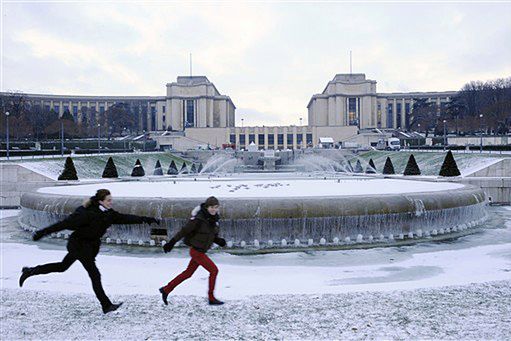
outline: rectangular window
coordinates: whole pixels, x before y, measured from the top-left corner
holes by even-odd
[[[255,143],[255,134],[249,134],[249,144],[253,142]]]
[[[279,145],[283,145],[284,135],[282,134],[278,134],[278,143]]]
[[[396,118],[397,128],[401,128],[402,112],[402,103],[396,103]]]
[[[166,117],[164,114],[162,117],[162,122],[165,122],[166,121]],[[155,115],[154,112],[153,115]]]
[[[105,107],[104,106],[100,106],[99,108],[99,112],[100,114],[104,114],[105,110]]]
[[[297,133],[297,145],[300,147],[302,145],[303,139],[303,134],[299,133],[298,135]]]
[[[234,134],[230,134],[230,142],[231,144],[235,144],[236,142],[236,135]]]
[[[58,113],[59,113],[60,107],[59,105],[54,105],[53,110]]]
[[[63,106],[64,112],[69,111],[69,106],[67,105],[65,105]]]
[[[157,130],[156,117],[156,113],[151,113],[151,125],[150,130],[154,131]],[[147,111],[146,109],[145,111]]]
[[[292,146],[293,144],[293,134],[287,134],[287,144],[288,146]]]
[[[185,127],[191,127],[195,126],[194,121],[194,101],[192,100],[186,100],[186,114]]]
[[[73,105],[73,115],[77,115],[78,113],[78,106],[77,105]]]
[[[268,145],[274,145],[274,134],[272,133],[273,134],[269,134],[268,137]]]
[[[312,135],[311,133],[307,133],[306,136],[306,143],[309,144],[307,145],[312,144],[313,140],[312,142]]]
[[[387,110],[387,128],[392,128],[393,126],[393,103],[388,103]]]
[[[45,105],[45,107],[44,107],[46,112],[49,112],[50,110],[50,105]]]
[[[405,126],[407,130],[410,128],[410,103],[405,103]]]
[[[260,146],[264,146],[264,134],[258,134],[258,145]]]
[[[240,146],[245,146],[246,141],[245,134],[240,134]]]
[[[348,125],[353,126],[358,126],[358,122],[357,103],[357,98],[349,98],[348,101]]]
[[[162,106],[162,112],[165,113],[166,111],[166,107],[164,106]]]

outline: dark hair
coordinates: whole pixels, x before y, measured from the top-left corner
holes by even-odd
[[[103,201],[108,195],[111,195],[110,191],[107,189],[99,189],[94,196],[90,197],[87,201],[85,201],[83,206],[85,207],[89,207],[93,205],[95,206],[99,205],[99,201]]]
[[[216,197],[212,196],[208,198],[207,198],[204,204],[205,204],[206,209],[207,207],[219,205],[219,201]]]

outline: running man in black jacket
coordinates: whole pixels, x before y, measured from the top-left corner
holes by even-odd
[[[33,267],[24,267],[19,282],[20,287],[23,286],[24,281],[31,276],[66,271],[76,260],[80,261],[91,279],[94,292],[100,303],[105,314],[118,309],[123,303],[114,304],[109,300],[102,287],[100,273],[95,263],[95,258],[99,251],[101,243],[100,239],[112,224],[131,224],[154,223],[159,224],[159,220],[154,218],[119,213],[112,209],[112,197],[108,189],[99,189],[97,193],[65,219],[46,228],[34,232],[32,240],[37,241],[46,235],[66,229],[73,230],[67,245],[68,253],[61,262],[44,264]]]

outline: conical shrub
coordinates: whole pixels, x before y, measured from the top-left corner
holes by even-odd
[[[360,160],[357,159],[356,165],[354,171],[356,173],[363,173],[363,170]]]
[[[63,172],[59,175],[58,180],[78,180],[77,172],[73,161],[71,157],[67,157],[65,163]]]
[[[195,164],[193,163],[190,169],[190,172],[193,173],[197,173],[197,170]]]
[[[441,169],[439,175],[445,177],[451,177],[460,176],[461,174],[451,151],[449,150],[447,154],[441,167]]]
[[[408,160],[405,170],[403,174],[406,175],[421,175],[420,169],[419,168],[417,164],[413,154],[411,154]]]
[[[172,160],[169,166],[167,173],[169,175],[176,175],[178,174],[178,170],[176,165],[174,161],[175,160]]]
[[[137,159],[137,160],[131,174],[132,177],[141,177],[145,175],[145,172],[143,167],[139,159]]]
[[[160,161],[158,160],[157,160],[153,173],[153,175],[163,175],[163,172]]]
[[[203,165],[204,164],[200,163],[198,169],[197,168],[197,173],[201,173],[203,169]]]
[[[374,163],[372,159],[370,159],[367,167],[366,168],[365,173],[368,174],[375,174],[376,172],[376,168]]]
[[[393,164],[390,158],[391,157],[387,157],[384,167],[383,172],[383,174],[389,175],[391,174],[395,174],[395,172]]]
[[[186,174],[190,173],[188,171],[188,169],[185,162],[183,162],[183,164],[179,172],[181,174]]]
[[[118,178],[118,172],[112,157],[109,157],[109,158],[103,172],[102,177],[103,178]]]

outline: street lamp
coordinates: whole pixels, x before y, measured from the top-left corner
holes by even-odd
[[[9,117],[10,113],[7,111],[6,113],[5,111],[6,119],[6,152],[7,160],[9,160]]]
[[[98,155],[100,152],[100,129],[101,125],[99,123],[97,124],[98,130]]]
[[[126,152],[126,127],[124,127],[123,130],[123,152]]]
[[[243,129],[244,124],[244,120],[245,119],[241,118],[242,127]]]
[[[420,150],[420,123],[418,123],[418,136],[419,134],[417,145],[418,150]]]
[[[483,114],[481,114],[479,115],[480,121],[480,153],[482,153],[483,145],[483,137],[482,122]]]
[[[300,122],[300,126],[302,126],[302,118],[301,117],[299,118]]]
[[[443,120],[444,128],[444,151],[446,148],[447,141],[446,134],[446,120]]]

